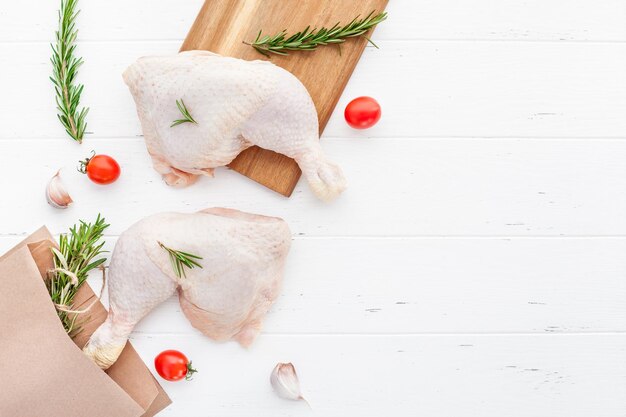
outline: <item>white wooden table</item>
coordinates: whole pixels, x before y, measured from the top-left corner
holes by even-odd
[[[91,108],[87,140],[81,147],[68,140],[56,119],[48,63],[58,1],[23,0],[4,3],[0,9],[0,163],[0,250],[7,249],[43,223],[59,234],[79,219],[91,220],[101,211],[111,224],[108,246],[112,248],[119,233],[147,214],[169,210],[192,211],[211,206],[224,206],[285,217],[295,234],[283,294],[267,318],[263,334],[248,352],[233,343],[215,344],[191,328],[173,298],[143,321],[131,338],[148,365],[159,351],[172,347],[186,352],[201,371],[191,383],[163,383],[174,401],[162,416],[494,416],[598,417],[626,415],[626,5],[623,0],[472,0],[391,0],[389,19],[374,34],[380,50],[368,47],[323,137],[323,148],[345,168],[351,188],[330,206],[317,202],[303,182],[290,200],[283,198],[226,169],[186,190],[169,189],[150,166],[132,100],[119,74],[141,55],[176,53],[203,0],[82,0],[79,53],[86,59],[80,75],[86,86],[83,102]],[[93,150],[115,156],[124,168],[120,182],[105,188],[93,185],[75,171],[76,162]],[[312,408],[275,398],[267,378],[277,361],[294,361]],[[345,103],[359,95],[371,95],[381,102],[384,114],[378,126],[365,132],[352,131],[342,119]],[[44,203],[44,185],[60,166],[76,203],[69,211],[56,211]]]

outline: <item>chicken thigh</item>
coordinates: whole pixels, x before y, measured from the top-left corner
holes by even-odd
[[[217,55],[207,51],[190,51],[171,56],[142,57],[127,69],[123,76],[135,100],[147,147],[155,168],[169,185],[185,186],[194,182],[200,174],[212,176],[214,169],[229,164],[242,151],[253,145],[286,155],[297,162],[315,194],[323,200],[331,200],[346,188],[346,181],[340,168],[326,157],[319,143],[319,127],[316,109],[308,92],[302,83],[291,73],[269,62],[263,61],[249,61]],[[171,126],[174,121],[183,118],[177,104],[178,99],[182,101],[194,121]]]
[[[285,261],[291,242],[291,234],[287,225],[282,219],[251,214],[229,209],[214,208],[191,214],[164,213],[151,216],[138,222],[121,235],[112,254],[108,277],[109,299],[110,308],[107,319],[92,335],[83,351],[102,368],[106,369],[116,361],[135,325],[150,311],[178,291],[179,300],[183,312],[193,326],[210,338],[220,341],[232,339],[247,347],[260,331],[262,319],[279,294]],[[201,268],[185,269],[185,274],[179,277],[175,272],[167,251],[160,246],[159,242],[172,249],[199,256]]]

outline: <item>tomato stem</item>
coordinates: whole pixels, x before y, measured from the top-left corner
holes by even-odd
[[[79,161],[79,166],[77,169],[79,173],[86,174],[87,172],[87,167],[92,158],[95,156],[95,152],[96,151],[92,150],[91,156],[87,158],[84,160]]]
[[[192,361],[190,361],[187,365],[187,372],[185,378],[185,380],[189,381],[193,379],[193,374],[197,373],[198,371],[192,367]]]

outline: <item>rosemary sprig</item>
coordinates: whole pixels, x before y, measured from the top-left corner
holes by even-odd
[[[343,43],[347,38],[360,36],[387,18],[387,13],[384,12],[374,15],[375,11],[373,11],[364,18],[359,19],[359,15],[344,27],[337,23],[329,29],[324,27],[319,29],[315,28],[311,30],[310,25],[302,31],[289,36],[285,30],[271,37],[267,35],[263,36],[261,30],[253,43],[245,42],[244,43],[251,46],[264,55],[269,57],[271,53],[282,55],[288,55],[287,51],[311,51],[316,49],[319,45],[338,44]],[[368,42],[377,47],[368,37]]]
[[[185,268],[192,269],[196,267],[203,268],[196,260],[202,260],[203,258],[199,256],[184,252],[172,249],[166,246],[161,242],[157,241],[160,247],[167,251],[169,255],[171,263],[175,273],[178,278],[186,278]]]
[[[76,42],[78,31],[76,27],[76,19],[79,13],[76,9],[78,0],[61,0],[61,5],[58,14],[58,29],[56,33],[56,45],[51,45],[53,53],[51,59],[53,67],[53,72],[50,78],[55,87],[58,118],[70,137],[81,144],[86,128],[86,119],[89,109],[84,107],[79,110],[80,101],[84,86],[75,82],[79,67],[83,64],[83,58],[75,56]]]
[[[57,313],[67,333],[72,337],[79,333],[81,328],[76,322],[79,314],[63,311],[72,308],[73,300],[81,285],[87,280],[89,272],[101,266],[107,259],[99,256],[106,252],[102,250],[105,243],[101,241],[104,232],[109,226],[99,214],[93,224],[80,221],[79,225],[75,225],[70,229],[68,234],[62,234],[59,238],[59,249],[52,248],[55,269],[49,273],[49,278],[46,283],[53,302],[57,307]]]
[[[175,120],[171,125],[170,127],[174,127],[184,123],[192,123],[197,124],[196,120],[192,117],[183,100],[181,98],[180,100],[176,100],[176,103],[179,110],[183,117],[182,119]]]

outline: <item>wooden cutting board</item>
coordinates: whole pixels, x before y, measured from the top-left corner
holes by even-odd
[[[220,54],[249,60],[268,59],[242,41],[254,41],[260,29],[265,34],[272,35],[286,28],[289,33],[301,31],[308,25],[329,27],[338,22],[346,24],[358,15],[364,16],[373,10],[383,11],[389,0],[206,0],[181,49],[186,50],[207,50]],[[272,55],[271,61],[295,74],[307,88],[317,108],[321,133],[326,125],[367,43],[364,37],[350,39],[339,46],[324,46],[313,52],[293,52],[287,57]],[[230,164],[230,168],[286,196],[290,196],[300,177],[301,171],[293,160],[282,155],[253,146],[241,154]]]

